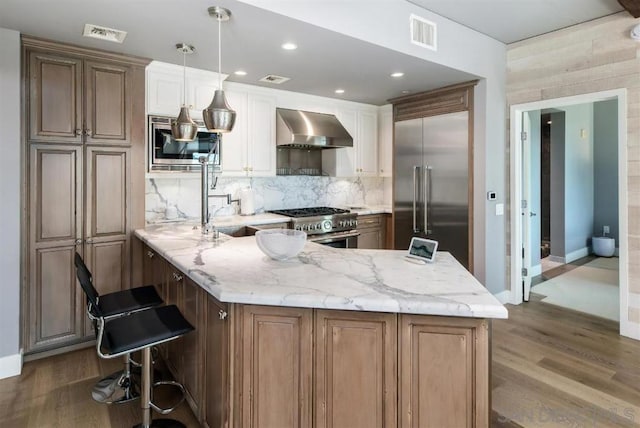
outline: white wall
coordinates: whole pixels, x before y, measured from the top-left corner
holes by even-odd
[[[506,290],[506,216],[495,216],[495,203],[506,203],[506,102],[506,46],[502,43],[403,0],[357,0],[337,2],[328,2],[320,0],[240,0],[256,6],[387,48],[479,76],[481,80],[475,91],[474,160],[474,183],[475,229],[474,233],[475,275],[493,294]],[[412,13],[435,22],[438,27],[438,48],[436,52],[416,46],[409,41],[409,18]],[[498,201],[490,203],[485,200],[487,190],[497,191]]]
[[[0,130],[0,153],[0,196],[3,206],[0,210],[0,271],[2,275],[0,306],[0,378],[18,374],[20,369],[20,344],[19,340],[20,322],[20,198],[20,171],[22,147],[20,136],[21,112],[20,89],[20,36],[18,32],[0,28]]]
[[[615,239],[617,248],[619,245],[619,212],[618,207],[619,203],[618,192],[613,190],[619,187],[618,178],[618,131],[617,127],[618,115],[617,100],[609,100],[594,103],[594,231],[594,236],[601,236],[605,225],[610,227],[609,236]]]
[[[574,252],[586,249],[593,232],[594,216],[594,171],[593,148],[593,102],[564,108],[565,113],[565,257],[568,262],[572,261],[570,255]]]

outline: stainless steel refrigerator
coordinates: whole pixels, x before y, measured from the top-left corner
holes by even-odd
[[[416,236],[439,241],[438,250],[451,252],[456,259],[466,267],[469,268],[469,158],[469,118],[468,111],[395,122],[394,159],[394,240],[396,249],[407,249],[412,237]]]

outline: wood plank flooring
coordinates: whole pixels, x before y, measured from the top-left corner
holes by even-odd
[[[516,427],[640,427],[640,342],[618,336],[618,323],[540,302],[540,296],[532,294],[531,302],[517,306],[508,305],[509,320],[493,320],[492,388],[493,426]]]
[[[21,375],[0,381],[0,427],[5,428],[124,428],[133,426],[141,421],[140,401],[109,406],[95,402],[91,397],[91,390],[94,384],[103,377],[122,368],[122,359],[104,360],[98,358],[94,347],[25,363]],[[188,427],[199,427],[198,423],[187,404],[183,403],[167,417],[181,421]],[[176,395],[168,396],[174,392],[165,387],[156,394],[160,405],[168,406],[173,402]],[[158,414],[153,414],[153,418],[159,418]]]
[[[518,306],[507,305],[510,315],[509,320],[493,320],[492,405],[492,426],[506,428],[529,427],[640,427],[640,342],[618,336],[618,323],[538,302],[539,296],[532,294],[531,302]],[[78,427],[119,428],[132,426],[140,421],[139,402],[115,406],[100,405],[91,399],[90,392],[93,385],[99,378],[119,369],[121,360],[98,360],[92,347],[84,350],[25,363],[22,375],[0,381],[0,428]],[[198,427],[197,422],[187,405],[183,403],[170,417],[181,421],[189,427]]]

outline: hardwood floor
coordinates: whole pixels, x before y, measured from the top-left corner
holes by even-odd
[[[131,427],[141,421],[140,400],[124,404],[107,406],[96,402],[91,398],[91,389],[100,378],[122,368],[122,359],[102,360],[96,356],[95,347],[24,363],[22,375],[0,381],[0,427],[7,428],[74,428],[78,427],[105,428],[120,428]],[[167,417],[181,421],[188,427],[200,426],[186,403],[182,403],[178,408]],[[168,396],[174,392],[165,387],[156,394],[160,405],[169,406],[176,395]],[[153,418],[161,417],[154,413]]]
[[[507,305],[510,315],[509,320],[493,320],[492,408],[492,426],[505,428],[526,427],[640,427],[640,342],[618,336],[618,323],[542,303],[535,294],[530,302],[519,306]],[[98,360],[93,348],[26,363],[21,376],[0,381],[0,428],[81,427],[118,428],[132,426],[140,421],[139,402],[116,406],[101,405],[91,400],[90,389],[99,378],[120,368],[120,360]],[[198,427],[197,422],[184,402],[170,417],[180,420],[189,427]]]
[[[493,320],[492,389],[493,426],[514,427],[640,427],[640,342],[618,336],[618,323],[540,302],[538,296],[532,294],[531,302],[517,306],[508,305],[509,320]]]

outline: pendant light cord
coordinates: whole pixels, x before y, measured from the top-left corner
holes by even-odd
[[[218,53],[219,53],[218,62],[219,86],[219,90],[222,90],[222,82],[221,75],[222,71],[221,68],[221,21],[222,21],[221,17],[218,17],[218,48],[219,46]]]
[[[183,50],[183,106],[186,106],[186,51],[184,47]]]

